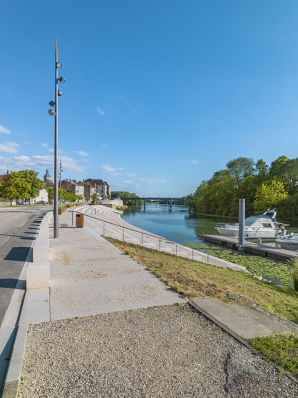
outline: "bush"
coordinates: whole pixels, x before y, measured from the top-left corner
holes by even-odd
[[[295,290],[298,291],[298,258],[293,258],[290,260],[288,260],[288,263],[294,268],[293,273],[293,282]]]

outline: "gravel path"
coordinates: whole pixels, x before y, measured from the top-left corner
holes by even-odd
[[[31,325],[28,332],[19,393],[18,397],[97,397],[259,397],[294,397],[298,395],[298,385],[263,362],[222,330],[190,308],[187,304],[181,304],[121,312],[117,312],[82,318],[78,318]]]

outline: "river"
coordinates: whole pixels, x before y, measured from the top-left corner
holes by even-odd
[[[293,281],[291,267],[286,263],[271,259],[248,255],[241,255],[235,251],[221,247],[216,247],[204,244],[203,239],[203,234],[218,234],[214,227],[218,223],[233,223],[237,222],[237,218],[226,218],[196,214],[195,216],[190,215],[185,206],[173,206],[171,211],[168,205],[152,204],[146,204],[146,210],[144,211],[142,206],[136,207],[128,207],[124,212],[122,218],[130,224],[178,243],[185,244],[199,244],[199,249],[210,254],[238,264],[243,265],[252,273],[263,277],[265,280],[293,288]]]
[[[124,212],[122,218],[127,222],[135,226],[173,241],[184,244],[190,242],[201,244],[203,243],[203,234],[217,234],[215,227],[216,223],[227,222],[233,223],[238,221],[236,219],[218,218],[214,216],[208,216],[200,215],[192,216],[189,214],[186,206],[172,206],[171,210],[168,205],[154,204],[146,204],[146,210],[144,211],[143,206],[129,206]]]

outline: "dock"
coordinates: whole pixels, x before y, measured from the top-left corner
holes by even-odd
[[[298,252],[286,250],[281,248],[276,248],[267,246],[264,244],[257,243],[252,241],[245,240],[244,253],[261,256],[264,257],[268,257],[284,261],[293,258],[298,258]],[[234,250],[238,250],[238,238],[230,237],[219,235],[204,235],[204,242],[230,248]],[[266,240],[262,239],[262,242]],[[273,241],[272,237],[270,240]]]

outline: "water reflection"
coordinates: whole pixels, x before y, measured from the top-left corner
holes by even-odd
[[[146,204],[146,211],[143,206],[131,206],[126,209],[123,216],[124,220],[133,225],[178,243],[185,243],[189,242],[204,243],[202,238],[204,234],[216,234],[215,225],[220,222],[235,222],[235,219],[230,219],[213,216],[203,215],[189,215],[187,207],[179,205],[173,205],[171,210],[168,205],[155,204]]]

